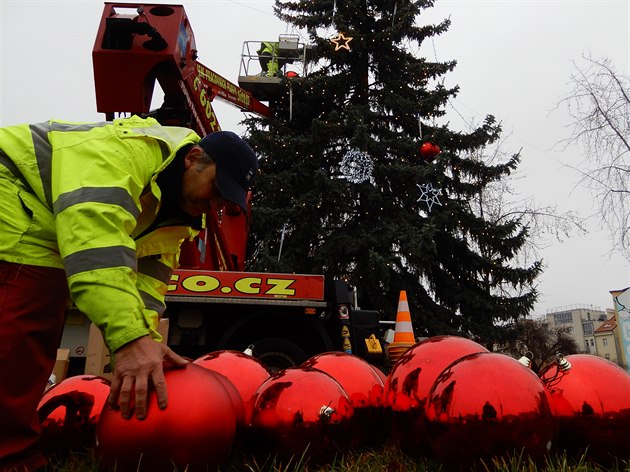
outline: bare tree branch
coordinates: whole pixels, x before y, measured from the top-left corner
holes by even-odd
[[[630,261],[630,202],[626,194],[630,193],[630,78],[619,74],[615,70],[611,61],[607,58],[595,59],[587,54],[582,57],[586,64],[582,66],[575,64],[575,70],[570,79],[571,89],[558,105],[567,106],[572,121],[570,136],[559,143],[565,148],[570,145],[579,145],[583,147],[585,154],[583,161],[573,167],[581,176],[580,183],[591,191],[598,205],[599,219],[607,226],[613,241],[614,250]]]

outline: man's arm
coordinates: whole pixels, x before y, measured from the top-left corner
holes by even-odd
[[[55,156],[53,170],[53,197],[59,252],[63,259],[73,302],[103,331],[106,343],[114,355],[115,391],[126,397],[122,402],[123,412],[128,415],[130,407],[134,403],[140,417],[146,415],[146,396],[150,383],[158,381],[160,404],[166,400],[164,379],[161,371],[163,358],[181,363],[181,359],[170,352],[164,352],[164,346],[150,339],[153,319],[148,319],[144,303],[136,285],[138,276],[136,244],[131,236],[140,214],[140,198],[154,171],[162,160],[162,150],[157,142],[149,139],[122,139],[112,124],[90,130],[89,135],[82,132],[51,133]],[[112,395],[111,402],[118,401],[117,395]],[[123,366],[118,365],[121,355]],[[139,396],[133,399],[136,390]]]

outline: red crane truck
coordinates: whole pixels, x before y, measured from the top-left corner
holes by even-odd
[[[226,208],[219,214],[206,214],[206,231],[202,231],[196,241],[188,243],[182,248],[181,267],[173,273],[166,299],[169,324],[167,344],[180,354],[194,358],[211,351],[225,349],[244,350],[248,348],[270,368],[277,369],[299,364],[312,355],[333,350],[351,352],[377,365],[383,365],[383,353],[379,340],[382,334],[378,311],[357,309],[353,289],[341,280],[327,280],[321,275],[258,273],[244,272],[246,247],[250,214],[233,205]],[[197,48],[190,23],[182,5],[115,3],[106,2],[93,49],[93,63],[97,108],[108,120],[125,115],[154,116],[161,124],[190,127],[202,136],[221,129],[211,103],[220,98],[245,112],[271,117],[274,109],[253,96],[258,89],[263,100],[269,100],[273,90],[280,90],[283,77],[249,73],[246,66],[240,78],[241,88],[197,61]],[[85,345],[76,340],[80,329],[71,320],[66,326],[61,346],[70,348],[71,363],[85,355]],[[287,45],[291,63],[300,62],[296,51],[309,52],[307,47],[288,37]],[[163,105],[154,110],[150,110],[156,80],[164,93]],[[242,64],[249,64],[256,57],[248,52],[242,58]]]

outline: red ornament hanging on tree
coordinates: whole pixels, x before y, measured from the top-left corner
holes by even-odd
[[[438,156],[442,149],[437,145],[433,143],[429,142],[424,142],[420,147],[420,154],[425,162],[431,162]]]

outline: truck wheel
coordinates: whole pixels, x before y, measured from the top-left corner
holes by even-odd
[[[308,359],[308,355],[298,346],[294,343],[285,339],[279,338],[266,338],[254,343],[253,351],[255,357],[261,361],[264,365],[274,373],[286,368],[297,366],[301,364]]]

